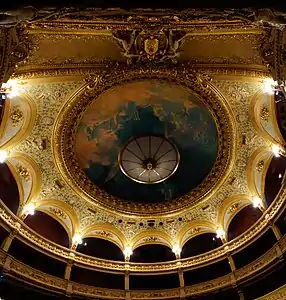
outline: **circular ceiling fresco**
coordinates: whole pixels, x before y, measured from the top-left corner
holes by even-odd
[[[93,183],[108,193],[122,199],[139,203],[153,203],[164,202],[187,194],[199,185],[213,168],[218,152],[218,141],[216,124],[210,112],[200,99],[188,89],[182,86],[158,80],[143,80],[115,86],[98,96],[91,104],[85,112],[81,119],[76,133],[75,148],[77,159],[80,166]],[[123,148],[133,139],[147,135],[161,137],[171,142],[178,149],[180,160],[175,173],[159,183],[146,185],[137,182],[128,177],[121,170],[118,157]]]

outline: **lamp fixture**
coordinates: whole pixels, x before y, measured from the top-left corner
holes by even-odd
[[[30,203],[28,204],[24,207],[23,211],[25,215],[34,215],[36,206],[34,205],[36,204]]]
[[[178,244],[175,244],[172,249],[172,251],[176,256],[180,256],[182,250]]]
[[[272,152],[274,155],[274,156],[278,158],[279,157],[282,155],[283,156],[285,156],[285,151],[281,146],[277,144],[273,144],[271,148]]]
[[[217,236],[217,238],[224,239],[226,234],[224,230],[222,228],[218,228],[216,232]]]
[[[257,208],[262,206],[262,202],[261,198],[260,198],[256,196],[254,196],[252,201],[253,205],[253,207]]]
[[[83,243],[82,236],[78,233],[77,233],[73,236],[72,241],[73,245],[78,244],[82,244]]]
[[[127,246],[127,248],[126,246],[123,252],[123,253],[125,257],[125,258],[129,258],[133,253],[132,248],[129,246]]]
[[[149,184],[159,183],[168,179],[178,168],[180,157],[177,147],[170,141],[164,137],[149,135],[133,138],[127,143],[120,152],[118,158],[120,169],[128,178],[138,183]]]
[[[7,83],[3,83],[0,89],[0,92],[3,93],[7,94],[10,98],[13,98],[19,95],[20,91],[19,85],[14,81],[8,81]]]
[[[275,91],[277,86],[278,86],[278,82],[273,80],[272,78],[270,78],[266,79],[263,83],[264,83],[264,89],[265,93],[270,94],[268,95],[273,95]]]
[[[4,163],[8,157],[8,155],[7,151],[1,150],[0,151],[0,163]]]

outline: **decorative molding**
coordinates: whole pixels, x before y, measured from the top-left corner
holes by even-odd
[[[95,77],[88,81],[86,89],[67,102],[63,108],[55,123],[52,140],[53,150],[57,167],[72,189],[83,198],[96,205],[112,211],[116,210],[118,213],[150,216],[175,213],[193,205],[204,199],[209,198],[218,188],[223,183],[229,172],[234,162],[234,158],[236,134],[235,121],[228,105],[225,100],[220,94],[216,93],[215,89],[210,82],[211,78],[208,75],[196,73],[185,67],[170,68],[152,65],[132,68],[128,70],[124,67],[117,68],[99,74]],[[94,187],[94,183],[89,180],[84,172],[79,166],[74,151],[75,135],[76,129],[75,127],[90,102],[107,89],[115,85],[140,79],[165,80],[180,84],[188,88],[199,96],[204,103],[212,112],[217,126],[218,134],[219,149],[216,161],[213,168],[206,178],[200,185],[185,196],[162,204],[142,204],[128,203],[110,195],[99,189]]]
[[[8,258],[10,261],[9,269],[3,269],[7,276],[14,277],[27,283],[45,288],[51,289],[56,292],[65,293],[67,285],[71,287],[69,290],[72,295],[89,297],[94,298],[125,299],[127,291],[122,290],[118,290],[99,288],[81,284],[52,276],[26,265],[10,256],[8,256],[4,251],[0,250],[0,265],[4,266]],[[233,285],[233,277],[239,282],[245,281],[257,275],[265,269],[271,266],[273,267],[280,258],[280,254],[276,251],[277,243],[270,250],[253,262],[240,269],[236,270],[231,274],[231,273],[213,280],[185,287],[185,296],[194,296],[203,294],[231,286]],[[128,291],[130,294],[130,299],[163,299],[180,298],[180,291],[179,287],[174,289],[165,290],[143,291],[144,290]],[[261,300],[284,299],[285,291],[285,286],[257,300]],[[286,252],[286,237],[284,236],[280,241],[282,251]]]
[[[161,29],[154,28],[156,29],[144,29],[140,31],[135,29],[129,31],[123,30],[114,31],[113,36],[119,43],[122,49],[123,56],[127,58],[127,63],[130,64],[144,61],[148,62],[152,61],[161,62],[166,62],[177,63],[178,61],[179,51],[184,39],[186,36],[186,32],[181,30]]]
[[[19,106],[20,105],[15,105],[14,104],[13,109],[11,113],[10,118],[12,121],[13,127],[17,127],[22,120],[23,120],[24,116],[23,112],[22,111]]]
[[[257,300],[285,300],[286,298],[286,285],[284,285],[279,288],[268,294],[256,299]]]
[[[26,243],[36,248],[40,251],[64,261],[73,260],[76,265],[97,269],[104,269],[107,271],[119,272],[117,273],[125,272],[127,266],[122,262],[118,262],[108,261],[83,255],[77,252],[70,251],[69,249],[62,247],[40,236],[33,231],[25,224],[8,210],[4,204],[0,201],[0,217],[12,230],[16,229],[18,233],[18,237]],[[286,190],[282,188],[277,197],[270,207],[264,212],[263,217],[240,236],[230,241],[218,248],[205,254],[200,255],[197,257],[192,257],[187,259],[181,260],[180,268],[188,270],[194,268],[222,259],[227,256],[228,253],[235,253],[257,239],[268,227],[270,222],[280,210],[285,202]],[[128,263],[128,271],[139,273],[166,272],[178,269],[177,261],[173,261],[169,262],[156,264],[144,264]]]

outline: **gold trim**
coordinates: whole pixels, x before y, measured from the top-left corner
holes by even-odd
[[[124,248],[128,245],[128,243],[123,233],[113,225],[111,224],[107,224],[101,223],[103,224],[95,224],[90,226],[86,228],[81,232],[83,238],[92,237],[100,238],[105,239],[113,243],[115,243],[123,252]],[[114,235],[117,237],[121,244],[110,238],[100,235],[100,236],[93,233],[94,231],[98,231],[96,230],[101,230],[112,233]]]
[[[141,290],[133,290],[129,291],[100,288],[81,284],[50,275],[26,265],[6,253],[0,249],[0,265],[5,269],[7,276],[20,280],[32,285],[46,289],[52,290],[58,293],[66,293],[67,289],[74,295],[79,295],[87,297],[105,298],[112,299],[125,299],[129,295],[131,299],[163,299],[180,298],[180,288],[164,290],[145,291]],[[278,262],[281,254],[286,251],[286,235],[269,250],[256,260],[238,270],[233,271],[233,274],[229,274],[206,282],[184,287],[186,296],[200,295],[222,289],[233,285],[233,278],[235,278],[235,282],[245,282],[256,277],[270,267],[274,268]],[[257,300],[271,300],[284,299],[285,287],[281,288]],[[9,268],[4,267],[9,264]],[[282,249],[279,251],[276,249]]]
[[[14,215],[10,211],[0,199],[0,217],[12,230],[18,232],[17,237],[30,246],[48,255],[64,261],[73,260],[75,264],[84,267],[96,269],[104,269],[108,272],[113,271],[111,272],[123,273],[127,270],[138,273],[153,273],[151,272],[161,273],[168,272],[177,268],[177,261],[173,261],[164,263],[149,264],[127,263],[110,261],[84,255],[60,246],[40,236]],[[286,189],[281,188],[276,198],[266,211],[264,212],[263,216],[244,233],[238,237],[228,242],[222,246],[212,251],[198,256],[180,260],[180,268],[189,270],[227,257],[228,253],[235,253],[243,249],[262,235],[269,227],[269,222],[276,218],[276,214],[279,213],[280,209],[284,209],[285,198],[286,194]]]
[[[92,88],[86,88],[80,95],[80,91],[74,94],[64,105],[55,124],[53,133],[52,144],[53,152],[56,164],[60,172],[67,183],[79,196],[96,205],[106,210],[127,215],[131,217],[136,217],[140,216],[145,217],[156,216],[164,214],[169,216],[176,214],[189,207],[203,200],[207,199],[221,186],[231,169],[234,163],[235,151],[235,143],[237,132],[235,119],[224,97],[201,74],[194,74],[191,70],[184,68],[172,69],[156,67],[151,68],[142,66],[141,68],[132,68],[127,72],[126,68],[112,69],[114,70],[95,76]],[[217,124],[219,147],[217,159],[211,171],[205,180],[195,189],[189,194],[183,197],[161,204],[148,205],[132,203],[128,203],[110,195],[95,187],[94,183],[89,180],[85,173],[78,165],[74,151],[75,135],[77,125],[86,108],[91,102],[95,98],[110,87],[135,80],[149,80],[147,79],[170,81],[174,84],[180,84],[190,89],[202,99],[204,103],[211,112]]]
[[[9,118],[12,108],[12,102],[11,100],[6,98],[5,101],[4,107],[4,111],[2,119],[0,123],[0,140],[2,139],[5,134]]]
[[[16,146],[19,142],[25,139],[30,134],[33,129],[36,122],[37,114],[37,107],[34,101],[27,93],[23,92],[20,93],[22,94],[18,97],[21,99],[21,103],[24,105],[25,111],[25,116],[24,121],[19,131],[12,137],[1,146],[1,149],[8,150],[9,150]]]

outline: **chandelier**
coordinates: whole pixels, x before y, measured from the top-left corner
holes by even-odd
[[[178,168],[180,157],[177,147],[169,140],[164,137],[150,135],[133,138],[121,149],[118,159],[121,171],[129,178],[139,183],[148,184],[153,184],[161,182],[169,178]]]

